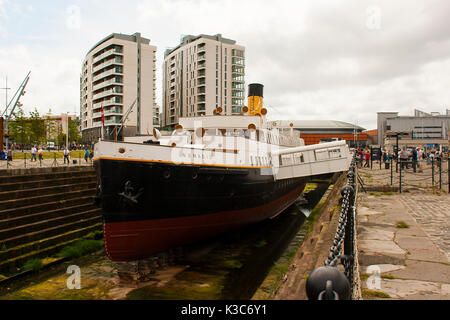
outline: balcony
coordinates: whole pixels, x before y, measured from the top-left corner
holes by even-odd
[[[204,53],[200,54],[198,54],[197,59],[198,62],[206,60],[206,54]]]
[[[93,59],[93,64],[94,64],[109,56],[114,54],[118,54],[122,55],[123,53],[123,51],[121,49],[117,48],[113,48],[106,51],[102,54],[98,56]]]
[[[232,60],[232,65],[243,66],[245,66],[245,62],[244,62],[245,60],[241,58],[239,58],[233,57]]]
[[[115,58],[108,60],[103,63],[102,63],[97,66],[93,68],[92,72],[94,73],[104,68],[114,64],[123,65],[123,61],[122,57],[115,57]]]
[[[116,74],[118,75],[122,75],[122,71],[123,72],[121,68],[116,68],[118,67],[114,68],[113,68],[96,76],[93,78],[93,82],[97,81],[110,75]]]
[[[92,117],[93,119],[98,118],[99,118],[103,115],[102,114],[101,112],[96,112],[98,113],[93,113]]]
[[[100,89],[110,85],[113,84],[122,84],[122,80],[119,80],[115,78],[112,78],[112,79],[99,83],[93,86],[93,91],[96,91]]]
[[[123,94],[123,91],[121,87],[114,87],[114,88],[98,93],[93,95],[93,100],[95,100],[111,95],[119,94]],[[116,89],[119,88],[121,89]]]
[[[104,108],[111,105],[123,104],[123,103],[122,99],[117,99],[120,97],[112,97],[114,98],[109,98],[111,99],[104,100],[95,104],[93,104],[93,108],[94,110],[102,107],[103,106]]]
[[[232,73],[235,74],[244,74],[244,68],[241,66],[237,66],[233,65],[232,68]]]
[[[206,75],[206,73],[205,69],[201,69],[203,70],[198,70],[197,75],[197,77],[205,77]]]
[[[199,63],[197,67],[198,70],[203,69],[207,68],[206,67],[206,62],[201,62],[203,63]]]
[[[122,108],[116,107],[114,107],[109,109],[104,112],[106,114],[104,115],[111,114],[122,114]]]

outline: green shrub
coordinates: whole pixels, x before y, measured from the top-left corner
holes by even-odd
[[[58,254],[59,258],[60,257],[71,259],[77,258],[87,254],[95,252],[101,250],[103,246],[103,241],[99,240],[84,240],[78,241],[71,245],[63,248]]]
[[[24,270],[31,270],[34,272],[36,272],[42,269],[43,268],[43,264],[41,259],[33,259],[27,261],[22,268]]]

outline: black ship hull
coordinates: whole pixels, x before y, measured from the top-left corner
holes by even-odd
[[[102,204],[105,236],[105,246],[108,256],[114,261],[129,261],[143,259],[164,250],[225,232],[275,216],[291,205],[302,192],[308,178],[294,178],[275,181],[270,168],[209,166],[205,165],[181,165],[152,161],[133,161],[100,158],[95,161],[99,184],[98,197]]]

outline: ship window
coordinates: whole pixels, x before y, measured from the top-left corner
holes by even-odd
[[[325,160],[329,158],[328,153],[326,149],[322,150],[315,150],[315,160]]]
[[[339,158],[340,156],[340,148],[337,148],[333,149],[329,149],[328,151],[330,159],[331,158]]]

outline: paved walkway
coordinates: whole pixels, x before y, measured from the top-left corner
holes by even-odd
[[[358,231],[358,244],[360,252],[361,278],[364,299],[379,299],[383,298],[400,299],[441,299],[450,300],[450,195],[446,193],[423,187],[411,188],[401,194],[394,192],[372,192],[359,194],[357,223]],[[367,177],[368,171],[359,171],[365,183],[376,185],[375,179]],[[379,186],[386,182],[380,179]]]
[[[91,161],[86,162],[83,158],[79,159],[79,158],[70,158],[70,164],[64,163],[64,158],[57,158],[55,164],[55,159],[43,159],[41,164],[39,160],[31,162],[29,158],[25,160],[27,161],[16,159],[8,163],[8,169],[13,169],[36,168],[40,167],[71,166],[83,166],[92,165]],[[7,169],[7,161],[2,160],[4,161],[0,161],[0,170]],[[76,160],[76,164],[73,163],[73,160]]]

